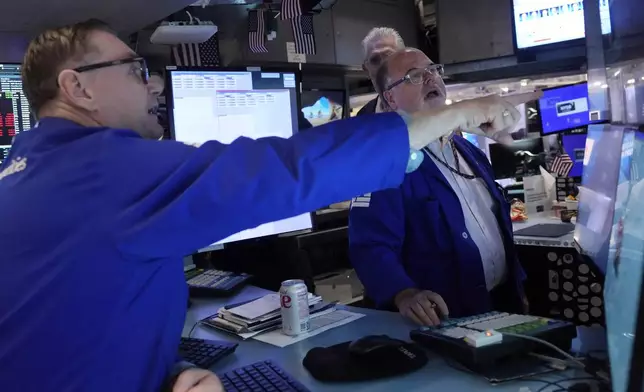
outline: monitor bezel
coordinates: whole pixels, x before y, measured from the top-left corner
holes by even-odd
[[[597,124],[608,123],[608,120],[601,120],[583,125],[579,125],[572,127],[552,132],[545,133],[544,128],[542,111],[541,104],[541,100],[543,97],[536,100],[536,106],[539,113],[541,124],[540,134],[542,138],[543,137],[565,133],[573,132],[578,130],[585,129],[585,131],[578,131],[578,133],[587,132],[587,126],[593,124]],[[579,82],[541,89],[542,92],[553,90],[584,84],[586,85],[586,89],[588,90],[588,82],[586,81]],[[588,93],[587,98],[588,100]]]
[[[511,19],[512,37],[514,53],[517,54],[528,54],[567,48],[581,47],[585,47],[586,38],[584,37],[563,41],[540,45],[531,46],[523,48],[519,48],[517,42],[517,38],[516,23],[514,11],[516,0],[512,0],[510,7]],[[610,43],[610,39],[614,33],[614,28],[613,13],[609,13],[609,17],[611,28],[611,32],[606,34],[602,34],[602,38],[605,45]]]
[[[172,86],[171,73],[175,71],[200,72],[208,71],[215,72],[267,72],[294,73],[296,85],[296,104],[298,112],[302,110],[301,103],[302,81],[301,72],[297,69],[281,67],[261,67],[249,66],[227,67],[221,67],[183,66],[166,66],[165,71],[165,97],[168,120],[168,127],[171,140],[176,140],[174,125],[173,108],[173,91]],[[298,133],[301,126],[298,115],[298,124],[297,128],[294,132],[294,134]]]
[[[644,369],[644,273],[641,279],[638,312],[635,321],[636,322],[634,331],[635,335],[631,354],[630,367],[627,381],[626,392],[644,392],[644,372],[641,371]],[[644,125],[638,125],[635,132],[644,133]]]
[[[176,66],[167,66],[165,69],[165,96],[167,112],[168,124],[171,140],[176,141],[173,112],[174,106],[171,73],[184,71],[201,72],[266,72],[293,73],[295,76],[296,88],[296,110],[301,111],[301,103],[302,81],[301,72],[297,69],[282,67],[264,67],[250,66],[222,67]],[[225,247],[231,244],[242,244],[245,242],[253,242],[271,239],[290,235],[294,235],[294,233],[305,232],[314,228],[314,221],[311,211],[309,214],[310,228],[284,232],[234,241],[227,242],[219,244],[215,242],[204,247],[195,252],[200,253],[217,249],[221,246]],[[293,135],[299,133],[299,115],[297,116],[298,122],[297,126],[293,131]]]

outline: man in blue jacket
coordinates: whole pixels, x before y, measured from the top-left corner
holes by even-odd
[[[402,117],[394,113],[334,122],[289,138],[239,139],[228,145],[208,141],[199,148],[172,141],[157,141],[163,132],[157,121],[155,88],[149,84],[146,63],[102,24],[92,21],[48,31],[38,36],[28,47],[23,66],[23,88],[39,121],[34,129],[19,135],[0,169],[0,387],[4,391],[27,391],[158,392],[163,385],[175,392],[220,391],[220,381],[209,371],[183,367],[176,356],[186,311],[187,293],[181,257],[238,231],[309,211],[369,191],[399,186],[410,157],[410,148],[418,149],[453,129],[491,121],[498,130],[515,121],[509,103],[498,98],[478,101],[461,107]]]
[[[481,151],[459,136],[453,136],[449,142],[436,141],[422,150],[422,162],[417,170],[407,174],[401,186],[376,192],[354,199],[350,215],[349,235],[351,261],[365,287],[366,295],[381,308],[397,309],[404,316],[419,324],[432,325],[440,323],[441,316],[464,316],[486,312],[495,307],[520,313],[523,273],[514,252],[509,206],[495,182],[489,162]],[[377,77],[378,88],[390,108],[411,113],[445,106],[446,89],[441,76],[442,67],[433,63],[418,49],[404,49],[393,54],[386,60]]]

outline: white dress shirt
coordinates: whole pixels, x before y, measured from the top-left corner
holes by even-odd
[[[488,292],[505,280],[507,266],[503,238],[494,212],[496,208],[496,202],[491,195],[485,182],[481,178],[471,179],[465,178],[451,171],[429,154],[425,152],[426,158],[432,159],[458,196],[463,212],[467,231],[462,233],[463,238],[471,238],[477,246],[480,253]],[[441,150],[440,141],[430,144],[427,148],[447,164],[456,170],[456,162],[451,147],[448,142]],[[466,174],[473,174],[466,160],[458,153],[460,172]]]

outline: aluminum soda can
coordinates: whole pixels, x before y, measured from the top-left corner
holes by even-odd
[[[310,328],[310,323],[308,299],[308,290],[303,280],[285,280],[282,284],[279,291],[281,308],[282,330],[285,335],[296,336],[300,334],[308,332]]]

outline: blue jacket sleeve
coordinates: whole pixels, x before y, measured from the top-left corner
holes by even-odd
[[[385,306],[392,303],[396,294],[405,289],[412,288],[416,286],[404,269],[401,258],[401,254],[405,236],[405,215],[402,194],[399,188],[394,188],[373,193],[353,199],[349,219],[349,249],[351,262],[366,290],[367,295],[376,302],[377,306]]]
[[[397,114],[385,114],[333,122],[296,135],[289,139],[267,138],[255,140],[240,138],[228,145],[210,141],[198,148],[171,141],[146,141],[127,131],[108,131],[105,155],[106,188],[116,198],[116,244],[123,253],[150,258],[185,255],[242,230],[293,216],[370,191],[399,185],[403,179],[409,151],[408,131],[404,122]]]

